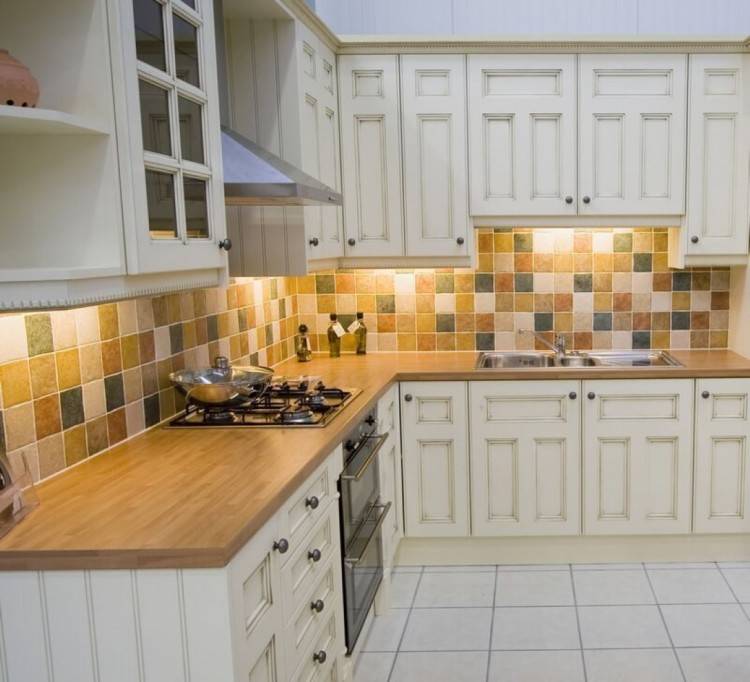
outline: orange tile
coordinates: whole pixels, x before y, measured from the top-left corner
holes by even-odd
[[[484,253],[478,254],[477,261],[477,272],[494,272],[494,258],[492,253]]]
[[[573,254],[569,253],[556,253],[554,256],[554,268],[555,272],[573,272],[573,262],[574,264]]]
[[[455,299],[456,309],[457,312],[474,312],[474,293],[461,293],[455,295]]]
[[[336,300],[334,294],[317,294],[317,309],[319,313],[325,313],[336,312]]]
[[[417,294],[435,294],[435,280],[434,273],[430,272],[417,272],[415,275],[415,285]]]
[[[422,351],[434,351],[436,348],[436,335],[433,333],[418,333],[417,336],[417,350]]]
[[[469,293],[474,292],[474,273],[462,273],[454,275],[454,291],[457,293]]]
[[[463,351],[470,351],[475,349],[475,337],[473,333],[462,332],[455,335],[456,339],[456,350]]]
[[[494,237],[492,231],[486,232],[481,230],[476,234],[477,240],[477,247],[478,253],[493,253]]]
[[[455,320],[455,328],[457,332],[473,332],[475,329],[475,317],[473,313],[456,313]]]
[[[514,293],[495,293],[495,312],[511,312],[514,308]]]
[[[513,237],[512,232],[509,231],[505,232],[494,232],[494,249],[495,253],[509,253],[513,251]]]
[[[359,294],[376,294],[376,282],[374,273],[362,272],[355,273],[356,292]]]
[[[652,256],[652,270],[655,272],[668,272],[670,268],[668,262],[668,253],[654,253]]]
[[[632,272],[632,253],[617,253],[613,254],[613,271],[618,272]]]
[[[546,253],[544,254],[534,254],[534,262],[533,266],[534,272],[554,272],[554,258],[553,254]]]
[[[395,292],[394,274],[390,273],[376,273],[376,293],[383,294],[390,294]]]
[[[417,330],[420,334],[423,333],[435,332],[436,328],[436,318],[435,314],[422,314],[418,313],[416,316],[416,326]]]
[[[595,253],[593,256],[593,268],[594,272],[612,272],[613,266],[613,253]]]
[[[591,272],[593,268],[593,259],[591,253],[574,253],[574,272],[581,273]]]
[[[651,335],[651,347],[657,349],[669,349],[671,345],[670,336],[670,331],[653,331]]]
[[[382,313],[377,315],[377,329],[378,333],[391,333],[396,331],[396,318],[395,314],[388,314]]]
[[[534,312],[552,312],[554,309],[554,295],[550,293],[543,294],[534,294]]]
[[[527,293],[515,293],[514,310],[517,312],[533,312],[533,294]]]
[[[416,331],[416,314],[400,314],[402,313],[396,315],[397,329],[399,334],[406,332],[409,333]]]
[[[36,439],[40,440],[61,430],[60,404],[58,395],[54,394],[39,399],[34,402],[34,415],[36,430]]]
[[[592,332],[574,332],[573,337],[573,348],[576,350],[591,350],[593,347],[593,341]]]
[[[316,293],[316,281],[314,275],[303,276],[297,277],[297,289],[298,293],[309,294]]]
[[[629,311],[632,309],[632,293],[628,292],[622,292],[620,293],[613,293],[613,303],[612,301],[613,310],[618,312]]]
[[[573,308],[573,295],[569,293],[561,293],[557,294],[554,294],[554,312],[571,312]]]
[[[612,293],[594,293],[594,310],[597,312],[607,312],[611,311],[613,306],[612,301]]]
[[[494,313],[477,313],[475,320],[475,328],[477,332],[494,332]]]
[[[436,347],[438,351],[452,351],[456,350],[456,335],[453,333],[438,333],[436,336],[437,340]]]
[[[657,232],[653,234],[653,252],[655,253],[668,251],[668,232],[660,233]]]
[[[417,294],[415,300],[415,308],[417,313],[430,313],[435,311],[435,298],[433,294]]]
[[[11,407],[26,402],[30,400],[32,396],[28,360],[21,360],[0,366],[0,384],[3,394],[3,404],[5,408]]]
[[[117,304],[112,304],[98,305],[98,311],[100,334],[100,339],[105,340],[114,338],[119,335],[119,329],[117,309]]]
[[[397,337],[397,343],[399,351],[414,351],[417,349],[416,344],[416,334],[410,333],[405,334],[399,333]]]
[[[335,274],[335,285],[337,294],[355,293],[356,287],[356,279],[354,274]]]
[[[533,254],[529,253],[516,253],[514,256],[515,272],[533,272]]]
[[[645,312],[635,312],[632,316],[632,329],[636,331],[647,331],[651,329],[651,313]]]
[[[496,273],[494,277],[494,286],[496,292],[512,292],[514,289],[514,277],[513,273]]]
[[[55,357],[52,353],[33,357],[29,361],[32,394],[34,398],[39,398],[58,391]]]
[[[125,409],[121,409],[111,412],[107,416],[107,427],[109,444],[114,445],[127,437],[127,431],[125,413]]]

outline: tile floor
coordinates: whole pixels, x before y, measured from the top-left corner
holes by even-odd
[[[389,614],[377,617],[363,644],[353,682],[748,682],[750,678],[750,562],[744,563],[702,563],[441,567],[397,567],[392,586],[393,607]]]

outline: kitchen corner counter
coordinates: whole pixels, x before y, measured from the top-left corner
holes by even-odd
[[[276,368],[279,374],[318,374],[330,384],[362,388],[362,393],[325,428],[171,429],[156,427],[37,486],[41,505],[0,541],[0,570],[222,567],[267,521],[340,442],[362,412],[396,380],[486,380],[584,378],[608,379],[640,378],[750,377],[750,359],[725,351],[673,351],[684,367],[606,368],[553,368],[473,370],[477,352],[379,353],[333,359],[318,357],[304,366],[291,359]]]

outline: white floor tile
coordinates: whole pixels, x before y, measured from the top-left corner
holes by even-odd
[[[375,617],[368,633],[362,647],[362,651],[369,652],[394,652],[398,650],[399,643],[409,614],[409,609],[391,609],[389,613]]]
[[[593,563],[589,564],[573,564],[571,568],[575,571],[598,570],[642,570],[643,566],[639,563]]]
[[[659,570],[664,569],[700,569],[715,568],[716,564],[713,562],[647,562],[645,565],[647,569]]]
[[[470,572],[424,573],[420,582],[415,599],[414,606],[419,608],[430,607],[491,607],[493,600],[495,576],[494,570],[492,573]]]
[[[658,602],[662,604],[683,604],[734,603],[735,599],[718,569],[702,569],[700,570],[650,570],[649,574]]]
[[[420,578],[420,574],[414,573],[395,573],[391,579],[391,606],[395,608],[407,608],[411,607],[414,595]]]
[[[674,652],[670,649],[620,649],[618,650],[589,650],[584,652],[587,676],[588,682],[682,682],[683,678]]]
[[[578,571],[574,572],[575,591],[577,604],[584,605],[654,604],[654,598],[645,573],[642,568],[634,570],[620,570]]]
[[[742,602],[750,602],[750,567],[748,568],[723,570],[723,574],[731,587],[738,600]]]
[[[492,613],[492,608],[457,608],[441,609],[416,609],[412,611],[401,646],[401,651],[450,651],[485,650],[489,648],[489,642]]]
[[[506,607],[495,609],[495,615],[491,647],[496,650],[567,649],[580,649],[580,643],[574,607]]]
[[[535,651],[533,652],[492,652],[490,661],[489,682],[583,682],[584,678],[583,667],[580,651]]]
[[[485,682],[488,659],[488,652],[451,652],[438,652],[420,653],[410,652],[398,654],[390,682]]]
[[[550,571],[498,572],[495,605],[500,606],[544,606],[573,605],[574,601],[570,573],[570,571]]]
[[[631,648],[662,647],[670,645],[668,637],[656,606],[591,606],[589,607],[579,607],[578,611],[584,648]]]
[[[747,682],[750,678],[750,648],[716,648],[706,649],[696,648],[694,649],[678,649],[677,652],[684,670],[687,682]]]
[[[723,569],[746,568],[750,569],[750,561],[739,561],[737,562],[718,562],[719,567]]]
[[[387,682],[392,666],[395,655],[395,653],[361,653],[358,658],[354,673],[353,682]]]
[[[422,573],[422,566],[395,566],[391,569],[393,573]]]
[[[568,571],[568,564],[512,564],[504,565],[502,564],[497,567],[499,571],[521,571],[525,572],[532,571]]]
[[[675,647],[750,646],[750,622],[738,604],[721,604],[719,605],[668,605],[661,608]]]
[[[749,619],[750,617],[750,603],[746,603],[742,604],[742,606],[744,609]]]
[[[443,573],[488,572],[495,572],[495,565],[445,565],[443,566],[425,566],[424,571],[427,573]]]

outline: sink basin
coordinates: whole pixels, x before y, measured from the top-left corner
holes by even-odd
[[[665,351],[635,350],[631,351],[594,351],[583,353],[574,353],[558,357],[550,353],[530,351],[509,351],[487,352],[480,353],[476,365],[477,369],[565,367],[575,368],[598,367],[636,367],[659,366],[683,366],[675,358]]]

